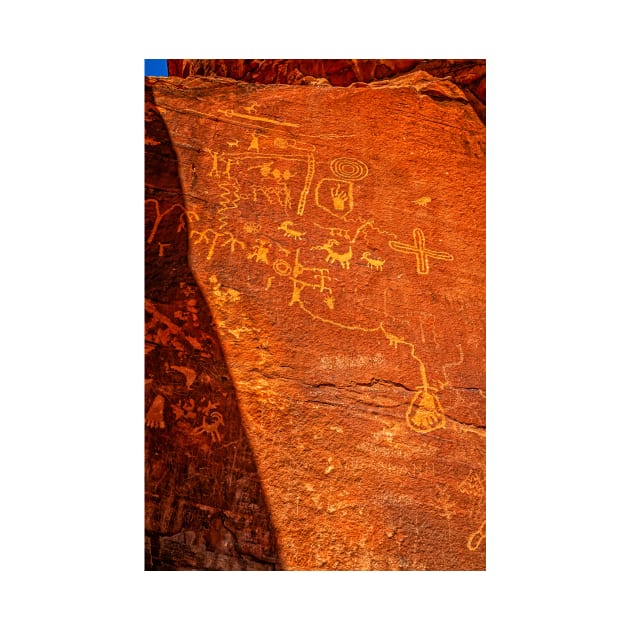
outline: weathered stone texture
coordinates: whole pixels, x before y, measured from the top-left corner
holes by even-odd
[[[253,455],[240,416],[236,395],[211,313],[188,264],[189,218],[179,180],[177,156],[172,146],[169,133],[153,103],[152,90],[148,86],[145,100],[146,138],[146,209],[145,360],[146,366],[145,393],[146,545],[146,570],[221,569],[266,570],[279,568],[275,536]]]
[[[419,70],[357,90],[318,85],[256,85],[216,77],[147,79],[147,496],[148,562],[155,569],[479,570],[485,568],[485,130],[464,91],[452,82]]]
[[[458,60],[393,60],[379,59],[359,60],[355,59],[337,60],[277,60],[201,60],[181,59],[168,61],[168,75],[177,77],[202,76],[231,78],[251,83],[276,84],[326,84],[346,87],[352,85],[359,87],[365,84],[401,76],[413,70],[421,70],[437,78],[447,78],[461,89],[481,119],[485,124],[485,83],[486,67],[485,60],[472,59]]]

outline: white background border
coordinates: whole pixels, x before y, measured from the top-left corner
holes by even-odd
[[[628,542],[628,414],[626,399],[628,343],[627,216],[628,143],[626,21],[605,1],[594,7],[555,3],[504,4],[451,2],[439,11],[439,4],[318,2],[299,9],[289,2],[238,2],[228,9],[207,3],[155,3],[132,10],[132,5],[76,5],[64,2],[12,14],[3,27],[4,235],[2,251],[4,349],[2,465],[5,627],[216,627],[376,627],[485,628],[627,627]],[[143,58],[487,58],[488,161],[488,571],[459,573],[205,573],[178,578],[143,571],[142,331],[143,317]]]

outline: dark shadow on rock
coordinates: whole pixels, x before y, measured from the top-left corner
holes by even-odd
[[[242,422],[235,391],[209,307],[188,263],[188,215],[179,177],[178,163],[168,130],[155,104],[150,79],[145,80],[145,497],[145,570],[281,570],[276,536],[251,447]]]

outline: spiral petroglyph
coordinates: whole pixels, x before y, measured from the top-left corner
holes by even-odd
[[[361,161],[354,158],[341,157],[333,159],[330,163],[330,169],[334,176],[342,179],[356,181],[363,179],[368,175],[368,168],[366,164]]]

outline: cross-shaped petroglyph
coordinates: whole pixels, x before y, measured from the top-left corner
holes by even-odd
[[[279,136],[282,127],[300,127],[296,124],[259,116],[254,105],[239,110],[218,110],[223,117],[248,129],[237,137],[224,139],[225,152],[206,149],[209,175],[218,198],[214,229],[199,226],[190,232],[191,244],[208,246],[207,261],[214,257],[215,248],[250,263],[270,266],[274,275],[266,276],[261,289],[268,291],[277,286],[289,291],[288,306],[296,306],[314,320],[343,330],[382,335],[394,349],[403,349],[418,366],[421,378],[409,403],[405,417],[410,428],[419,433],[427,433],[445,427],[447,421],[439,399],[439,390],[429,384],[423,359],[417,354],[416,344],[376,316],[372,316],[364,323],[336,320],[335,311],[346,305],[335,293],[340,274],[349,275],[352,260],[356,261],[354,266],[382,277],[387,256],[380,248],[386,243],[393,252],[415,255],[417,274],[429,274],[429,259],[453,261],[451,253],[426,248],[424,231],[416,226],[409,242],[376,224],[376,219],[368,217],[350,221],[344,217],[354,208],[353,186],[369,175],[368,164],[354,158],[337,158],[329,162],[332,177],[317,177],[320,162],[316,162],[317,149],[314,145],[291,138],[265,134],[273,124]],[[307,200],[314,201],[314,205],[337,217],[336,225],[321,224],[300,218],[305,214]],[[218,440],[219,417],[206,417],[196,429],[197,433],[210,434],[214,441]],[[422,207],[431,203],[431,197],[423,196],[414,200],[412,204]],[[327,264],[328,268],[306,266],[299,260],[302,255],[304,263]],[[246,199],[248,204],[240,205],[240,199]],[[321,237],[315,228],[325,231]],[[359,250],[358,242],[366,242]],[[323,216],[319,210],[314,217]],[[425,331],[421,330],[423,345]]]
[[[451,254],[428,249],[425,246],[425,239],[424,234],[420,228],[415,228],[413,231],[414,244],[412,245],[390,240],[388,245],[395,251],[406,254],[414,254],[416,258],[416,263],[417,273],[421,275],[429,273],[429,257],[441,260],[453,261],[453,257]]]

